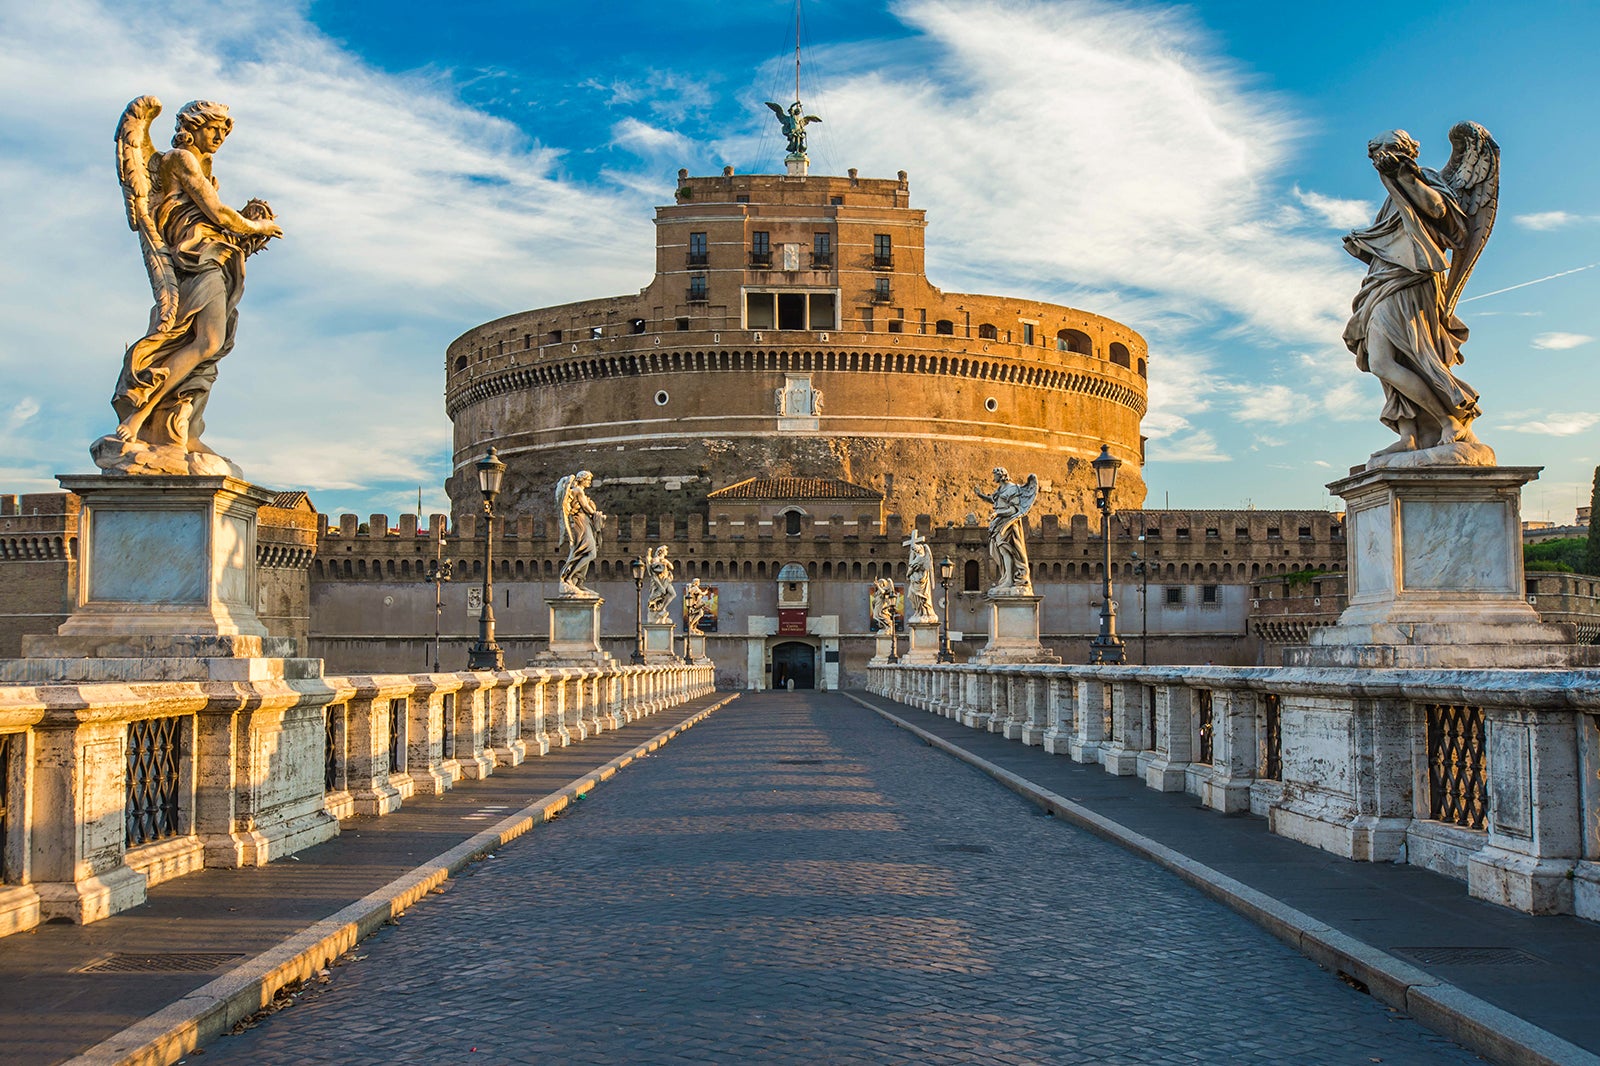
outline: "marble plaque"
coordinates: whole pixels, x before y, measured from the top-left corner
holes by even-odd
[[[1381,505],[1356,512],[1352,516],[1354,542],[1351,556],[1353,564],[1351,597],[1365,597],[1393,593],[1393,553],[1394,549],[1391,506],[1386,502]]]
[[[1458,501],[1402,500],[1401,529],[1403,552],[1403,581],[1407,589],[1482,591],[1513,591],[1513,547],[1508,540],[1509,527],[1505,503],[1496,501]]]
[[[251,576],[250,559],[249,526],[245,520],[236,516],[222,516],[218,522],[216,553],[218,565],[218,598],[225,603],[249,607],[250,580]]]
[[[207,602],[209,564],[206,519],[204,511],[114,510],[95,508],[91,513],[91,544],[89,562],[89,601],[106,602],[189,604]]]
[[[1490,721],[1487,736],[1490,801],[1495,829],[1528,839],[1532,836],[1531,811],[1531,756],[1528,726],[1520,722]]]

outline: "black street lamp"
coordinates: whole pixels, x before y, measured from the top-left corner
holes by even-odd
[[[955,659],[950,645],[949,632],[949,613],[948,590],[953,576],[954,562],[947,556],[938,565],[939,574],[943,597],[943,613],[940,643],[940,647],[936,657],[936,663],[954,663]]]
[[[891,587],[890,594],[888,616],[888,626],[890,630],[891,642],[891,653],[887,661],[891,663],[897,663],[901,660],[898,655],[898,625],[899,615],[895,608],[897,595]]]
[[[490,447],[484,457],[475,463],[484,504],[485,526],[485,564],[478,640],[469,650],[469,670],[500,670],[504,668],[504,653],[495,640],[495,627],[492,604],[493,598],[493,551],[494,502],[500,490],[505,465],[498,457],[496,448]]]
[[[643,625],[643,587],[646,564],[642,557],[633,559],[631,565],[632,575],[636,585],[636,644],[630,660],[635,664],[642,664],[646,661],[643,649],[644,636]]]
[[[1109,454],[1109,445],[1103,445],[1100,455],[1091,463],[1096,477],[1096,505],[1102,516],[1101,530],[1104,548],[1104,570],[1099,634],[1091,641],[1090,662],[1098,664],[1122,664],[1125,660],[1125,648],[1115,631],[1115,606],[1112,598],[1110,530],[1109,521],[1112,513],[1111,498],[1121,461]]]
[[[450,560],[443,557],[447,542],[446,536],[442,532],[436,547],[436,559],[431,561],[427,580],[435,584],[436,592],[436,612],[432,667],[434,673],[440,672],[440,652],[442,613],[442,584],[452,580],[452,564]]]
[[[1141,600],[1141,666],[1148,665],[1147,653],[1148,631],[1148,593],[1149,561],[1140,557],[1139,552],[1135,551],[1130,554],[1135,562],[1135,573],[1140,576],[1141,584],[1140,596]],[[1139,539],[1143,541],[1145,537],[1141,535]]]

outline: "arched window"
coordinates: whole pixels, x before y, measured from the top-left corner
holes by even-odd
[[[796,510],[790,510],[785,513],[785,533],[789,536],[799,536],[802,530],[802,513]]]
[[[935,331],[936,335],[953,335],[953,321],[945,319],[936,320],[935,327]]]
[[[1123,367],[1131,367],[1130,353],[1126,346],[1119,342],[1112,342],[1109,347],[1109,357],[1112,362]]]
[[[1057,332],[1057,348],[1061,351],[1085,355],[1093,355],[1092,341],[1086,333],[1073,329],[1063,329]]]
[[[1147,366],[1145,358],[1139,358],[1136,362],[1137,373],[1142,377],[1147,377]]]
[[[993,324],[983,323],[978,327],[978,335],[980,339],[993,340],[997,339],[997,329]]]
[[[963,581],[963,590],[969,592],[980,591],[981,581],[980,563],[976,560],[969,560],[964,564]]]
[[[454,364],[455,370],[460,371],[466,369],[468,361],[466,355],[458,356]]]

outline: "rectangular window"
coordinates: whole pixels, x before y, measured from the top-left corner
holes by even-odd
[[[1164,589],[1164,601],[1167,606],[1181,606],[1184,602],[1184,588],[1180,586],[1169,586]]]
[[[1030,346],[1035,344],[1035,328],[1034,324],[1028,323],[1023,323],[1023,343]]]
[[[1249,539],[1249,530],[1245,527],[1236,527],[1236,540],[1245,540]]]
[[[1267,539],[1281,539],[1281,530],[1277,527],[1268,527],[1267,532]]]
[[[835,294],[831,293],[814,293],[810,295],[810,329],[817,331],[830,331],[836,329],[836,303]]]
[[[707,279],[706,274],[691,275],[688,296],[689,302],[705,302],[708,298]]]
[[[812,269],[830,269],[833,264],[833,257],[832,238],[830,233],[815,233],[812,257]]]
[[[1302,527],[1298,527],[1298,539],[1312,539],[1312,532],[1311,527],[1307,526]]]
[[[746,328],[752,330],[765,330],[774,328],[776,323],[773,293],[752,292],[746,294]]]
[[[889,278],[879,278],[874,280],[874,301],[880,303],[887,303],[891,299],[890,282]]]
[[[1213,540],[1220,539],[1220,530],[1216,527],[1208,527],[1205,534],[1207,540]]]
[[[735,200],[736,203],[747,204],[751,201],[748,194],[737,194]]]
[[[892,267],[892,240],[890,234],[875,234],[873,239],[874,243],[874,255],[873,266],[878,267]]]
[[[804,293],[789,292],[777,294],[778,329],[783,330],[801,330],[806,328],[806,297]]]
[[[688,266],[703,266],[707,264],[707,247],[706,232],[692,232],[689,237]]]
[[[1219,586],[1214,584],[1209,585],[1203,585],[1201,589],[1201,600],[1202,604],[1215,604],[1219,603]]]
[[[768,231],[753,231],[751,235],[751,261],[753,265],[770,265],[771,257],[770,235]]]

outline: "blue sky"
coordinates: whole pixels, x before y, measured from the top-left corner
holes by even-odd
[[[1500,220],[1460,309],[1473,332],[1462,374],[1484,397],[1477,432],[1505,464],[1546,467],[1525,496],[1525,516],[1569,521],[1600,458],[1600,167],[1592,122],[1600,12],[1584,3],[1043,3],[1020,0],[806,1],[803,96],[825,121],[812,138],[813,171],[911,174],[913,203],[929,211],[929,277],[946,290],[1013,294],[1070,304],[1121,318],[1146,334],[1151,346],[1150,507],[1326,506],[1324,484],[1387,442],[1376,381],[1356,371],[1338,338],[1361,268],[1340,250],[1340,233],[1367,220],[1380,197],[1363,145],[1376,132],[1402,126],[1422,142],[1425,165],[1443,166],[1449,125],[1465,117],[1485,123],[1504,149]],[[474,323],[519,309],[638,290],[650,279],[652,207],[667,200],[676,169],[776,171],[784,147],[762,102],[792,93],[792,1],[573,4],[492,0],[444,5],[390,0],[136,4],[0,0],[0,220],[8,237],[0,288],[0,492],[49,491],[54,473],[86,470],[88,442],[112,426],[108,400],[122,346],[142,331],[149,295],[111,167],[110,134],[125,101],[151,91],[169,106],[156,128],[164,141],[175,109],[195,96],[229,102],[237,129],[217,161],[225,199],[269,198],[289,236],[251,264],[238,347],[222,365],[207,439],[263,484],[307,489],[323,511],[388,512],[443,509],[450,436],[441,401],[444,345]]]

